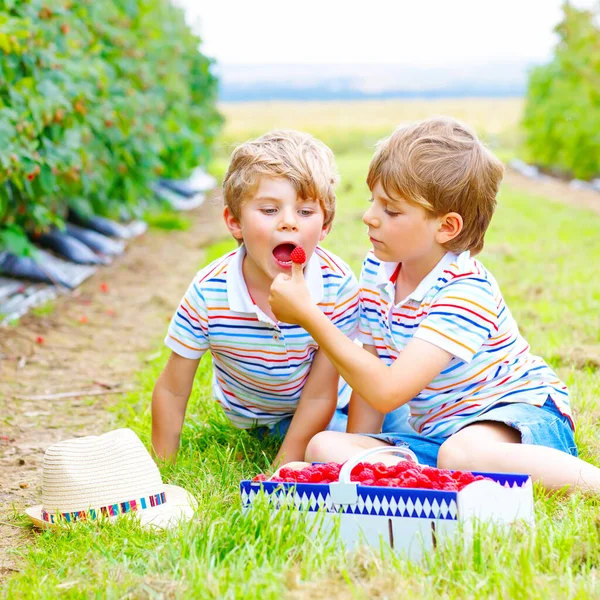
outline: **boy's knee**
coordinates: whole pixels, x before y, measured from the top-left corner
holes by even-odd
[[[469,468],[469,455],[472,454],[472,449],[470,453],[459,440],[451,437],[441,445],[438,453],[437,464],[438,468],[443,469],[464,470]]]
[[[307,446],[305,453],[305,460],[308,462],[326,462],[327,458],[330,454],[330,449],[336,436],[336,432],[326,431],[322,431],[313,436]]]

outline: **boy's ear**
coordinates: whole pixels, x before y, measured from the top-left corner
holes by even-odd
[[[332,225],[332,223],[327,224],[329,225],[323,226],[319,237],[319,241],[321,241],[327,236],[331,229]]]
[[[240,221],[235,217],[234,217],[229,208],[230,207],[225,207],[223,213],[223,217],[226,225],[231,234],[234,238],[238,240],[242,240],[243,236]]]
[[[440,244],[446,243],[458,236],[463,228],[463,220],[461,215],[455,212],[451,212],[440,217],[439,227],[436,236],[436,241]]]

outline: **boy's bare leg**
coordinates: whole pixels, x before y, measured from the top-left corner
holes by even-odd
[[[570,491],[578,491],[600,493],[600,469],[580,459],[559,450],[543,446],[520,443],[520,433],[504,424],[488,422],[470,425],[453,435],[441,446],[438,457],[438,468],[478,471],[524,473],[530,475],[534,481],[540,482],[547,490],[560,490],[566,488]]]
[[[314,436],[309,443],[306,450],[305,459],[308,462],[333,462],[342,463],[367,449],[378,447],[391,447],[391,445],[379,440],[362,435],[328,431],[324,431]],[[367,462],[380,462],[391,465],[395,464],[399,461],[399,457],[389,454],[382,454],[381,456],[377,456]]]

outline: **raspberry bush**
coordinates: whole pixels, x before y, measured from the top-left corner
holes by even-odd
[[[182,11],[174,7],[169,0],[0,0],[0,250],[5,247],[20,253],[28,251],[24,232],[61,223],[69,207],[111,215],[136,212],[140,199],[150,199],[148,184],[158,176],[174,177],[187,176],[191,168],[206,161],[221,120],[215,108],[216,81],[211,71],[211,61],[198,51],[200,40],[186,25]]]

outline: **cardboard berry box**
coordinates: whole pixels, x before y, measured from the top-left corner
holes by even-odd
[[[351,471],[360,462],[377,454],[388,452],[403,454],[416,462],[416,457],[406,449],[381,447],[369,450],[344,464],[339,474],[339,482],[326,484],[272,482],[268,481],[241,481],[240,488],[243,509],[248,511],[259,497],[265,497],[274,511],[282,509],[295,510],[312,520],[319,519],[320,527],[314,531],[321,536],[335,526],[339,527],[340,540],[348,550],[362,543],[380,548],[382,542],[412,559],[418,559],[423,553],[434,550],[438,544],[459,532],[468,537],[476,520],[491,522],[496,526],[507,527],[517,521],[534,524],[532,480],[527,474],[474,473],[487,478],[468,484],[459,491],[447,491],[398,487],[364,486],[350,480]]]

